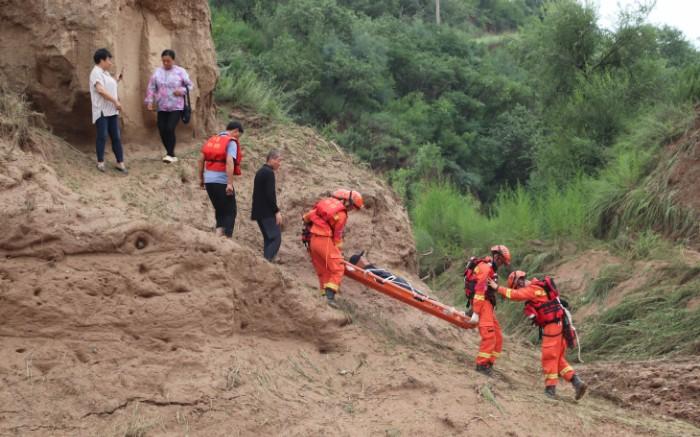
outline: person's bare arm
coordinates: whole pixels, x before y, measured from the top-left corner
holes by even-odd
[[[226,160],[226,166],[227,184],[226,191],[227,195],[233,195],[234,191],[233,185],[234,167],[234,161],[232,155],[227,155]]]

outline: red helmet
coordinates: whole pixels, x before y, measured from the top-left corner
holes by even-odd
[[[511,255],[509,250],[506,246],[502,245],[497,245],[492,247],[491,246],[491,250],[492,254],[497,254],[501,255],[506,265],[510,265],[511,259]]]
[[[357,209],[361,209],[364,205],[364,201],[362,196],[360,192],[344,189],[339,189],[332,193],[332,197],[345,202],[351,206]]]
[[[518,280],[522,278],[524,279],[526,276],[526,272],[517,270],[510,273],[507,280],[507,284],[509,288],[516,289],[518,288]]]

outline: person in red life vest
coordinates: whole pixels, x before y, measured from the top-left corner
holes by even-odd
[[[302,238],[310,253],[312,262],[317,274],[321,291],[325,294],[328,303],[331,307],[338,308],[334,297],[339,290],[344,273],[344,260],[341,250],[343,242],[344,229],[347,221],[349,211],[363,208],[364,202],[362,195],[358,192],[344,189],[338,189],[329,197],[319,200],[310,211],[303,215],[304,231]]]
[[[525,314],[535,325],[539,326],[542,340],[541,355],[542,365],[545,378],[545,394],[552,398],[556,398],[556,386],[560,377],[572,383],[575,390],[575,400],[579,399],[585,394],[587,386],[578,376],[566,360],[565,356],[567,345],[574,346],[575,337],[568,312],[565,308],[566,303],[561,300],[553,280],[549,276],[542,280],[534,278],[530,281],[526,280],[526,273],[522,271],[513,271],[508,278],[508,287],[497,287],[497,292],[504,297],[516,301],[526,301]],[[498,286],[493,280],[488,283],[492,287]]]
[[[503,340],[501,328],[495,316],[494,309],[496,304],[495,289],[489,287],[489,280],[497,280],[497,268],[502,265],[510,265],[511,255],[509,250],[504,244],[491,247],[491,257],[477,258],[470,259],[465,272],[465,292],[467,296],[467,307],[471,306],[473,311],[471,321],[478,324],[479,332],[481,339],[479,351],[476,358],[476,370],[488,376],[492,375],[493,365],[501,353]]]
[[[217,235],[225,235],[228,239],[232,237],[237,211],[235,192],[233,184],[233,176],[241,174],[240,166],[243,154],[239,139],[244,129],[239,121],[232,121],[227,124],[226,130],[209,138],[202,148],[198,164],[199,184],[207,192],[215,211],[216,229]]]

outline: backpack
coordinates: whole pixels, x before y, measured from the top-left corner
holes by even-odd
[[[543,328],[548,324],[562,322],[564,337],[569,347],[575,347],[575,335],[573,326],[571,324],[569,315],[565,308],[569,306],[567,302],[560,299],[560,294],[553,278],[547,276],[542,280],[533,280],[532,284],[536,285],[544,289],[547,294],[548,302],[536,303],[532,301],[526,302],[524,309],[525,316],[532,320],[533,324],[539,327],[540,333],[540,340],[543,334]]]
[[[469,258],[466,264],[464,274],[465,294],[467,299],[466,306],[468,308],[473,305],[473,300],[475,293],[475,288],[477,281],[476,275],[474,273],[474,269],[481,263],[491,263],[492,259],[488,256],[483,258],[478,258],[473,256]],[[486,299],[488,299],[495,308],[496,302],[495,294],[492,289],[488,289],[486,295]]]

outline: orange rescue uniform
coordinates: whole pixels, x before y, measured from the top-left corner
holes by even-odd
[[[478,327],[481,340],[479,351],[476,360],[476,365],[493,365],[496,360],[500,355],[502,351],[503,338],[500,326],[495,316],[493,304],[487,299],[488,285],[488,280],[496,278],[496,274],[493,262],[481,262],[474,269],[473,273],[476,278],[475,293],[473,299],[473,311],[479,315]]]
[[[561,375],[566,381],[571,381],[575,374],[574,370],[565,359],[565,355],[567,347],[563,332],[563,325],[561,320],[546,324],[543,328],[542,344],[541,349],[542,353],[541,358],[543,371],[545,376],[545,386],[556,386]],[[504,287],[499,287],[498,292],[503,296],[514,301],[531,301],[537,304],[548,302],[549,300],[547,293],[542,287],[532,284],[516,289],[512,289]]]
[[[310,231],[311,235],[309,247],[313,265],[316,271],[319,281],[319,285],[322,292],[328,288],[338,293],[344,273],[344,265],[343,258],[340,248],[342,247],[344,230],[347,220],[347,211],[342,201],[334,198],[326,198],[319,201],[312,210],[306,213],[303,217],[304,223],[311,223]]]

